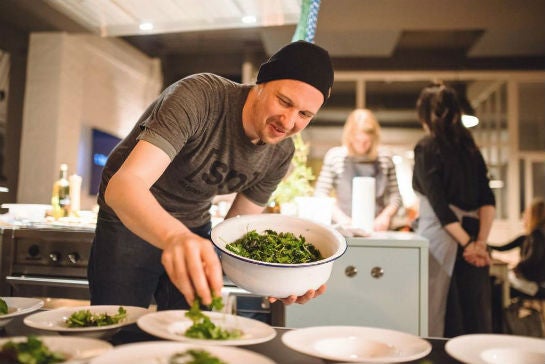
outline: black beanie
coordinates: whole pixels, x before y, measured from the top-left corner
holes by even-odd
[[[258,74],[256,83],[258,84],[270,81],[284,79],[290,79],[302,81],[318,89],[324,95],[324,104],[329,97],[334,77],[334,73],[331,61],[328,52],[324,49],[312,43],[300,40],[286,45],[274,54],[264,63],[260,67]]]

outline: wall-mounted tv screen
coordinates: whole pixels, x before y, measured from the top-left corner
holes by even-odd
[[[109,155],[114,148],[122,139],[109,133],[92,128],[92,151],[90,187],[89,192],[92,196],[98,194],[99,186],[103,169]]]

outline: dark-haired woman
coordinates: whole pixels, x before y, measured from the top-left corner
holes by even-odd
[[[422,89],[417,102],[418,119],[427,133],[417,144],[414,150],[415,161],[413,179],[413,188],[418,194],[420,203],[417,233],[429,239],[429,337],[452,337],[462,334],[492,331],[491,302],[491,290],[488,271],[490,261],[486,244],[495,213],[495,198],[489,186],[486,164],[471,134],[461,123],[462,113],[455,90],[441,83],[434,83]]]

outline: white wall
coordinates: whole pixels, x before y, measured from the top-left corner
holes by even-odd
[[[19,183],[17,203],[50,203],[52,183],[58,178],[58,171],[60,163],[68,163],[69,174],[77,173],[83,177],[81,203],[81,209],[91,209],[96,203],[96,196],[88,195],[90,174],[91,146],[91,129],[96,128],[121,137],[128,133],[140,115],[161,90],[162,78],[159,61],[149,57],[120,40],[89,35],[78,35],[62,33],[32,33],[30,40],[22,132]]]

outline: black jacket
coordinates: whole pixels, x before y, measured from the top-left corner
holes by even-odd
[[[502,246],[491,246],[492,249],[500,251],[504,251],[519,247],[520,247],[520,260],[514,270],[517,273],[521,275],[527,280],[541,283],[545,282],[545,226],[534,230],[530,235],[523,235],[518,237],[509,243]]]

